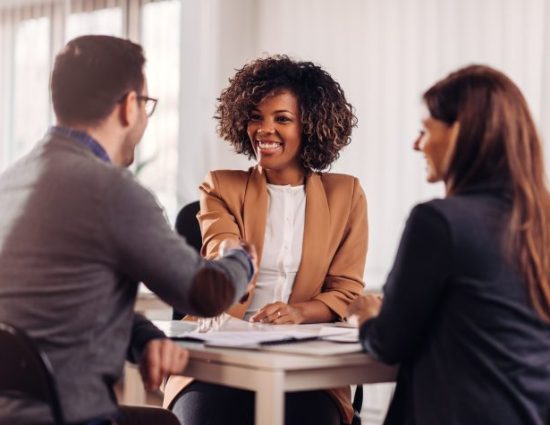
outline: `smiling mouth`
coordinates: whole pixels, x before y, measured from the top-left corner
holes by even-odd
[[[261,151],[265,151],[269,152],[277,150],[281,148],[283,143],[271,141],[257,141],[257,146]]]

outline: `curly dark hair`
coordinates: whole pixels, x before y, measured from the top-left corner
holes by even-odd
[[[319,66],[311,62],[294,61],[284,54],[254,60],[238,70],[233,78],[229,80],[229,86],[223,90],[219,98],[215,118],[219,121],[218,132],[221,137],[232,144],[236,152],[246,154],[249,159],[255,156],[247,134],[247,125],[252,111],[265,97],[287,89],[296,96],[300,105],[302,130],[301,162],[305,169],[320,171],[328,168],[339,156],[339,150],[350,143],[352,129],[357,123],[351,104],[347,102],[341,87],[330,75]]]

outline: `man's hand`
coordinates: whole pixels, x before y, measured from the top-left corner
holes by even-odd
[[[256,250],[254,246],[245,241],[241,241],[234,239],[224,239],[220,245],[219,255],[222,256],[228,251],[232,249],[241,249],[245,251],[251,259],[253,266],[254,273],[246,289],[246,291],[239,301],[241,304],[247,301],[249,297],[255,286],[255,278],[257,274],[258,270],[258,259]]]
[[[299,324],[304,322],[304,318],[301,309],[292,306],[282,302],[277,302],[268,304],[263,307],[255,314],[250,318],[250,322],[257,322],[275,324]]]
[[[368,294],[357,297],[348,307],[347,316],[347,321],[359,327],[367,320],[377,316],[380,311],[382,303],[382,298],[380,295],[372,294]]]
[[[241,249],[245,251],[249,256],[252,260],[255,273],[258,269],[258,267],[257,260],[258,262],[257,253],[255,247],[251,244],[245,241],[234,239],[225,239],[220,243],[219,253],[219,257],[223,257],[227,252],[233,249]]]
[[[157,390],[165,378],[167,378],[170,374],[181,373],[187,365],[189,352],[169,339],[165,338],[163,339],[154,339],[148,342],[144,350],[140,360],[139,369],[146,389],[151,390]]]

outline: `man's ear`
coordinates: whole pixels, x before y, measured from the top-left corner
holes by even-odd
[[[120,103],[119,112],[119,118],[121,123],[124,127],[133,126],[137,119],[138,114],[138,110],[137,93],[134,91],[130,91]]]

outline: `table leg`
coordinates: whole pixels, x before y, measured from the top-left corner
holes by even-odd
[[[262,384],[260,388],[256,390],[255,398],[255,425],[284,425],[284,376],[283,372],[269,372],[265,371],[265,376],[261,379]]]

